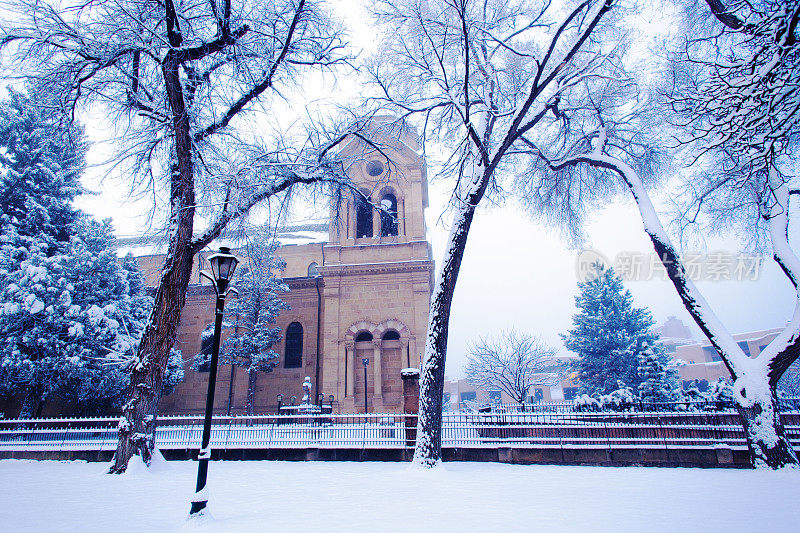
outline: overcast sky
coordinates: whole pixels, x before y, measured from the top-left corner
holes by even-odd
[[[461,377],[468,346],[481,335],[492,335],[510,327],[540,335],[563,353],[567,353],[559,338],[571,325],[578,279],[576,267],[579,249],[570,248],[552,228],[545,228],[531,220],[510,201],[500,208],[481,208],[472,227],[453,303],[446,370],[450,377]],[[733,334],[783,326],[788,320],[794,307],[791,286],[769,257],[765,257],[757,280],[705,281],[698,285]],[[594,249],[614,263],[618,257],[640,257],[644,266],[648,267],[652,250],[633,202],[621,194],[616,202],[593,214],[586,228],[585,246]],[[135,235],[145,230],[146,212],[152,200],[129,201],[125,187],[116,179],[98,180],[104,170],[91,167],[85,179],[87,187],[102,194],[80,199],[78,205],[99,218],[112,217],[118,235]],[[658,323],[675,314],[689,326],[691,320],[683,309],[672,285],[667,280],[626,281],[638,305],[649,307]],[[433,182],[430,187],[430,206],[427,211],[428,235],[438,267],[448,234],[447,215],[440,219],[448,197],[447,182]],[[376,39],[368,17],[354,14],[362,12],[358,2],[333,2],[337,9],[346,15],[355,46],[370,48]],[[719,236],[707,243],[705,253],[722,252],[738,254],[738,245],[730,237]],[[338,82],[335,94],[357,93],[358,77],[350,76]],[[90,140],[99,141],[107,136],[96,118],[85,120]],[[107,154],[102,144],[96,143],[89,154],[90,162],[99,162]],[[317,85],[318,93],[312,97],[322,100],[334,92],[331,83]],[[790,228],[792,240],[799,239],[797,223]],[[302,113],[303,109],[287,109],[287,113]],[[316,215],[323,219],[328,213],[324,211]],[[695,327],[697,339],[702,336]]]

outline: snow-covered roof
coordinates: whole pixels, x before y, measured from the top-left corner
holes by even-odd
[[[273,237],[283,246],[327,242],[329,227],[327,223],[305,223],[278,228],[274,230]],[[137,257],[143,256],[164,254],[167,249],[167,239],[161,235],[145,235],[143,236],[123,236],[116,239],[115,246],[117,255],[122,258],[129,253]],[[234,237],[226,237],[215,240],[209,247],[214,248],[221,246],[228,246],[234,249],[244,248],[247,234],[242,234]]]

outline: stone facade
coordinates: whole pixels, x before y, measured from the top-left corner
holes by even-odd
[[[276,253],[287,262],[282,277],[291,290],[282,297],[292,308],[281,313],[278,322],[285,339],[272,348],[282,356],[279,365],[271,373],[258,373],[255,401],[256,413],[275,412],[279,393],[287,404],[292,396],[301,397],[304,376],[311,376],[314,395],[334,396],[334,409],[343,412],[364,412],[365,385],[363,359],[367,359],[366,392],[369,412],[402,412],[402,368],[419,366],[426,336],[434,267],[425,227],[424,210],[427,205],[427,172],[414,138],[406,134],[377,150],[354,139],[342,149],[350,162],[348,172],[353,184],[376,206],[383,204],[396,214],[396,222],[387,218],[354,195],[345,194],[339,205],[331,208],[327,234],[320,242],[281,246]],[[189,369],[191,357],[201,351],[201,331],[214,320],[213,290],[207,282],[201,286],[199,271],[211,251],[199,256],[176,338],[176,348],[181,350],[186,364],[186,377],[173,394],[161,400],[161,413],[201,413],[204,408],[208,374]],[[221,365],[215,395],[215,413],[244,413],[248,383],[245,371]],[[286,328],[294,322],[302,326],[302,365],[297,368],[286,368]],[[163,255],[139,256],[139,262],[150,285],[156,286]],[[243,257],[242,249],[233,252]]]

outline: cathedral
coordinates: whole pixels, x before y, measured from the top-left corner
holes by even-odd
[[[323,394],[326,402],[332,401],[334,412],[351,413],[365,412],[365,398],[368,412],[402,412],[402,368],[420,366],[425,342],[434,271],[430,245],[427,240],[424,211],[428,204],[427,170],[415,136],[406,131],[377,149],[354,137],[341,150],[351,182],[363,195],[343,194],[339,204],[331,206],[329,223],[282,228],[276,239],[282,244],[275,253],[287,263],[281,277],[290,290],[280,296],[290,307],[277,318],[283,340],[272,347],[279,355],[278,365],[269,373],[258,372],[255,391],[255,413],[274,413],[279,403],[288,404],[302,395],[301,385],[307,375],[312,379],[314,400]],[[209,373],[190,369],[193,354],[210,352],[210,342],[203,343],[200,332],[214,321],[214,291],[199,275],[200,270],[209,268],[206,258],[214,252],[210,250],[199,254],[174,346],[184,354],[185,378],[172,394],[161,399],[160,411],[165,414],[195,414],[204,410]],[[215,414],[244,414],[249,380],[246,371],[230,366],[219,366],[215,398]],[[163,255],[139,255],[138,260],[150,286],[157,284]],[[382,205],[384,212],[372,208]]]

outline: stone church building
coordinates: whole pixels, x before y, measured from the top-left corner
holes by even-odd
[[[419,367],[425,341],[434,270],[423,213],[428,204],[427,173],[415,138],[406,132],[378,151],[353,138],[342,150],[352,182],[373,203],[397,215],[390,218],[353,194],[345,194],[339,206],[330,209],[329,223],[283,228],[276,237],[281,244],[276,253],[287,263],[282,276],[290,291],[280,296],[292,309],[281,312],[277,323],[284,338],[272,348],[280,355],[278,366],[268,373],[258,373],[255,395],[255,413],[274,413],[281,394],[286,405],[294,395],[299,403],[304,377],[311,376],[315,400],[321,392],[326,404],[333,395],[334,412],[363,412],[366,393],[369,412],[398,412],[402,410],[401,368]],[[203,345],[201,331],[214,320],[214,292],[208,281],[200,282],[199,269],[208,269],[206,258],[214,252],[208,249],[197,260],[175,344],[182,352],[186,369],[184,382],[160,402],[160,413],[200,413],[204,410],[208,373],[189,369],[193,354],[210,352],[210,344]],[[243,414],[247,402],[248,376],[244,370],[220,365],[215,396],[215,414]],[[163,255],[144,255],[137,258],[150,286],[157,283]],[[242,249],[233,251],[243,259],[239,269],[247,265]],[[362,359],[368,359],[366,381]]]

